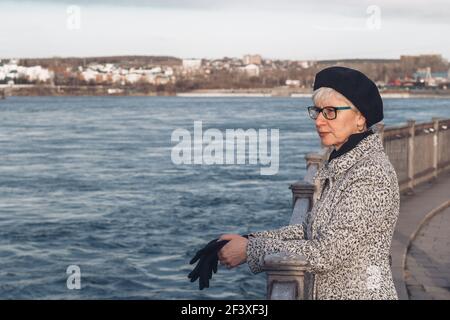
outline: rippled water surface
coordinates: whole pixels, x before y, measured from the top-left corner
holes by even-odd
[[[289,185],[304,176],[305,154],[318,149],[319,140],[314,131],[314,124],[307,117],[304,107],[310,104],[309,99],[275,98],[190,98],[120,97],[12,97],[0,102],[0,298],[82,299],[219,299],[263,299],[265,295],[265,275],[251,275],[246,264],[234,270],[219,269],[208,289],[201,291],[186,278],[192,267],[187,263],[199,247],[222,233],[241,233],[279,227],[288,223],[292,206]],[[194,121],[202,120],[204,129],[215,128],[223,132],[227,129],[280,129],[280,164],[278,174],[269,176],[260,175],[261,165],[175,165],[171,160],[171,150],[176,143],[171,141],[171,134],[177,127],[193,132]],[[411,118],[421,121],[429,120],[433,116],[450,117],[450,100],[386,99],[385,104],[385,123],[389,125],[402,123]],[[66,269],[70,265],[78,265],[81,270],[81,290],[68,290]]]

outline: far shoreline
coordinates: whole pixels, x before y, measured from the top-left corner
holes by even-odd
[[[4,98],[2,98],[0,93],[0,101],[13,97],[89,97],[138,97],[145,98],[143,97],[152,98],[289,98],[293,99],[304,98],[311,98],[311,94],[284,96],[265,94],[256,94],[252,93],[248,94],[242,93],[229,94],[219,93],[215,94],[213,93],[209,94],[187,93],[180,93],[178,94],[165,94],[161,95],[155,94],[133,94],[121,95],[99,94],[71,94],[55,95],[51,94],[45,95],[8,95]],[[409,95],[401,94],[381,94],[382,99],[450,99],[450,95],[420,94],[413,94]]]
[[[45,97],[54,96],[68,96],[79,97],[83,96],[90,97],[94,96],[109,97],[119,97],[133,96],[146,97],[171,97],[194,98],[278,98],[311,98],[312,90],[303,88],[282,87],[268,88],[230,89],[199,89],[185,92],[163,91],[143,91],[136,87],[114,88],[103,86],[64,86],[42,85],[16,85],[10,86],[4,85],[0,85],[0,100],[12,96],[41,96]],[[380,89],[381,98],[396,99],[450,99],[450,90],[426,89],[410,90]]]

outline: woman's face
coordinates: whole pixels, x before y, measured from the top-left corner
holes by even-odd
[[[334,145],[337,150],[348,140],[348,137],[352,134],[362,132],[360,129],[364,128],[365,120],[361,113],[355,111],[350,109],[345,110],[337,110],[337,114],[336,118],[332,120],[327,120],[321,112],[315,121],[316,129],[321,139],[322,144],[328,147]],[[328,106],[332,106],[336,107],[341,106],[345,106],[349,105],[337,97],[331,96],[330,97],[317,103],[317,106],[321,108]]]

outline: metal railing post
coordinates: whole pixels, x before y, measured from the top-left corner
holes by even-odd
[[[439,153],[439,125],[439,118],[435,117],[432,118],[434,130],[433,135],[433,167],[434,171],[433,176],[434,179],[437,179],[438,173]]]
[[[415,126],[415,120],[408,120],[407,123],[409,127],[408,148],[408,179],[409,179],[408,183],[408,187],[409,191],[412,191],[414,187],[414,152]]]

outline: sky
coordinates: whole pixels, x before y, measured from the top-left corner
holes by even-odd
[[[446,60],[450,58],[450,0],[333,0],[299,0],[295,1],[281,0],[132,0],[126,1],[104,0],[45,0],[23,1],[0,0],[0,58],[48,57],[63,56],[165,55],[183,58],[204,58],[241,57],[245,54],[259,54],[269,59],[316,60],[332,59],[379,58],[397,59],[403,54],[442,54]]]

